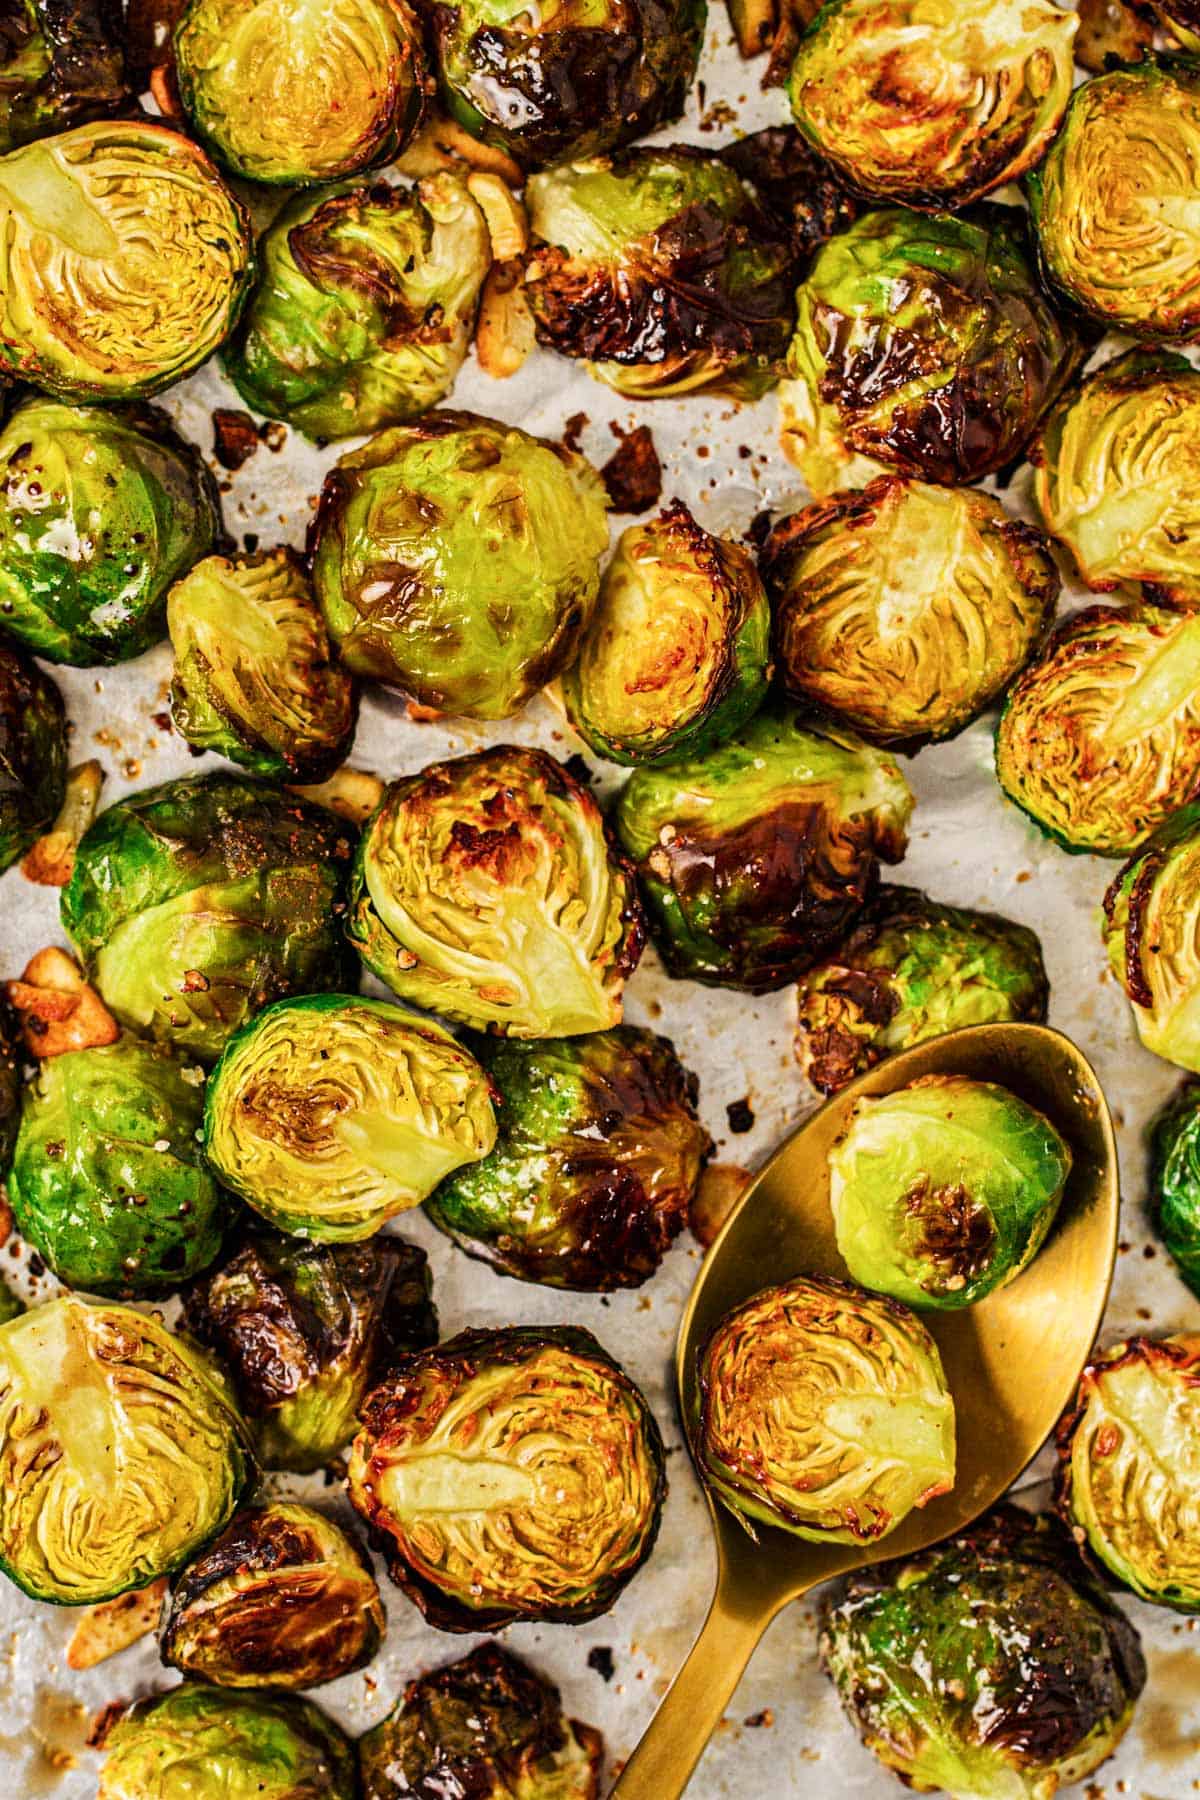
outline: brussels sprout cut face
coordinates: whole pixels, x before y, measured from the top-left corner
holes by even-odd
[[[902,1306],[831,1279],[803,1278],[761,1292],[721,1320],[699,1354],[700,1410],[697,1439],[701,1469],[712,1490],[754,1537],[758,1523],[772,1524],[817,1542],[871,1543],[894,1529],[913,1509],[951,1490],[955,1469],[954,1408],[935,1343],[918,1319]]]
[[[599,809],[590,794],[555,760],[539,750],[503,746],[431,767],[392,786],[363,835],[353,877],[349,934],[365,963],[402,998],[466,1024],[518,1037],[572,1036],[620,1023],[624,980],[636,965],[642,945],[641,916],[631,876],[610,850]]]
[[[1200,1508],[1200,1334],[1184,1334],[1159,1340],[1135,1338],[1096,1357],[1083,1371],[1074,1406],[1059,1425],[1059,1508],[1070,1527],[1104,1567],[1142,1599],[1189,1613],[1200,1613],[1200,1549],[1195,1524]]]
[[[0,154],[81,121],[118,110],[129,103],[121,45],[114,24],[114,9],[104,0],[13,0],[5,7],[4,36],[0,44]]]
[[[1155,1118],[1151,1133],[1150,1194],[1159,1235],[1187,1286],[1200,1297],[1200,1083],[1188,1080]]]
[[[509,427],[470,414],[442,411],[410,427],[397,427],[344,457],[325,482],[312,542],[314,583],[330,630],[348,669],[395,685],[425,705],[483,720],[512,715],[572,660],[599,593],[599,557],[607,547],[606,499],[599,478],[584,458]]]
[[[165,634],[165,596],[171,583],[213,547],[221,531],[218,495],[199,453],[175,434],[166,415],[149,406],[109,410],[34,398],[17,407],[0,435],[0,620],[42,657],[79,666],[114,663],[139,655]]]
[[[0,157],[0,368],[66,399],[133,399],[151,395],[183,377],[213,353],[235,322],[252,270],[247,218],[203,152],[180,134],[147,121],[87,125]]]
[[[1197,938],[1196,916],[1200,900],[1200,804],[1181,807],[1117,876],[1104,898],[1104,933],[1110,964],[1130,1000],[1140,1038],[1147,1049],[1184,1068],[1200,1071],[1200,994],[1196,974]]]
[[[879,859],[896,863],[903,856],[913,797],[892,759],[846,740],[805,728],[790,709],[768,708],[714,753],[635,772],[619,796],[614,820],[621,844],[635,862],[658,949],[672,975],[760,992],[792,981],[845,931],[874,886]]]
[[[0,1327],[0,1568],[34,1599],[69,1605],[94,1603],[143,1586],[176,1568],[227,1523],[253,1470],[240,1422],[208,1361],[152,1317],[121,1306],[91,1306],[66,1295]]]
[[[447,1630],[493,1629],[521,1619],[578,1622],[606,1612],[653,1548],[666,1489],[663,1448],[656,1425],[638,1389],[587,1331],[563,1327],[464,1332],[440,1348],[406,1359],[367,1399],[351,1456],[349,1483],[352,1502],[389,1545],[391,1573],[434,1625]]]
[[[767,541],[761,566],[774,603],[777,651],[782,679],[792,696],[836,717],[875,743],[913,746],[955,735],[984,709],[1026,663],[1050,623],[1060,587],[1048,540],[1032,528],[1008,516],[997,500],[978,491],[941,488],[885,476],[861,492],[847,492],[779,521]]]
[[[868,1748],[907,1783],[922,1791],[940,1789],[985,1800],[1043,1800],[1091,1774],[1114,1752],[1129,1724],[1147,1675],[1137,1633],[1083,1569],[1068,1538],[1049,1521],[1003,1505],[958,1537],[916,1557],[856,1572],[823,1614],[819,1649],[848,1717]]]
[[[159,1796],[220,1794],[222,1800],[357,1800],[355,1748],[335,1724],[311,1703],[292,1695],[231,1692],[187,1680],[169,1691],[137,1702],[109,1732],[97,1800],[159,1800]]]
[[[459,179],[440,173],[411,188],[378,185],[299,197],[284,209],[262,239],[259,252],[263,275],[252,296],[243,327],[223,357],[227,371],[251,408],[286,421],[316,440],[335,440],[412,420],[448,395],[469,348],[479,291],[492,259],[483,215]]]
[[[14,643],[0,635],[0,872],[14,863],[51,824],[63,802],[66,784],[67,752],[66,718],[62,696],[56,684]],[[3,612],[4,575],[0,565],[0,617],[8,618]]]
[[[1200,777],[1200,614],[1180,614],[1150,607],[1092,607],[1066,621],[1053,635],[1043,656],[1028,667],[1010,692],[996,735],[996,771],[1004,792],[1065,849],[1117,856],[1133,851],[1194,792]]]
[[[797,294],[797,326],[788,355],[788,379],[782,388],[785,449],[817,496],[864,483],[885,464],[918,479],[949,484],[973,482],[1011,462],[1022,451],[1046,408],[1068,381],[1083,356],[1083,343],[1074,328],[1056,317],[1037,284],[1019,214],[1013,208],[985,206],[968,218],[887,209],[869,212],[823,247]]]
[[[170,700],[175,726],[195,749],[216,751],[257,774],[295,781],[320,782],[343,760],[354,728],[356,708],[352,679],[332,663],[327,631],[299,556],[283,549],[229,558],[214,555],[195,565],[171,590],[166,617],[176,661]]]

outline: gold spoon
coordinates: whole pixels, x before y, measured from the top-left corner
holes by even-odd
[[[697,1356],[711,1329],[727,1312],[760,1289],[802,1273],[848,1275],[837,1249],[830,1205],[827,1157],[859,1096],[889,1093],[923,1075],[956,1073],[1001,1083],[1046,1114],[1070,1145],[1074,1161],[1058,1219],[1046,1245],[1018,1280],[969,1309],[921,1315],[937,1341],[957,1410],[957,1479],[952,1493],[911,1514],[881,1543],[865,1546],[809,1542],[777,1528],[761,1527],[759,1543],[708,1493],[718,1547],[718,1582],[709,1615],[687,1659],[614,1789],[610,1800],[679,1800],[764,1630],[784,1605],[820,1583],[862,1564],[913,1552],[958,1531],[999,1498],[1040,1449],[1069,1399],[1104,1312],[1116,1253],[1119,1195],[1116,1149],[1106,1100],[1089,1062],[1067,1038],[1043,1026],[996,1024],[958,1030],[900,1053],[849,1085],[806,1121],[762,1169],[708,1252],[681,1321],[675,1356],[679,1399],[692,1453]]]

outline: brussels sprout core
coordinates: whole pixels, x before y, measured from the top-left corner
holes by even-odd
[[[1117,876],[1104,898],[1104,933],[1110,964],[1132,1005],[1139,1036],[1147,1049],[1184,1068],[1200,1071],[1200,1011],[1196,973],[1197,941],[1196,926],[1197,894],[1200,887],[1200,803],[1181,807]]]
[[[1154,1119],[1151,1134],[1150,1192],[1159,1234],[1186,1284],[1200,1297],[1200,1083],[1188,1079]]]
[[[20,858],[56,817],[66,795],[67,737],[64,703],[58,687],[17,644],[0,635],[0,873]],[[3,552],[0,548],[0,598],[5,594]],[[0,537],[4,530],[0,512]],[[0,446],[0,468],[4,452]]]
[[[221,1800],[357,1800],[355,1749],[337,1726],[311,1703],[292,1695],[240,1693],[187,1681],[167,1692],[138,1701],[108,1733],[97,1800],[171,1800],[219,1794]]]

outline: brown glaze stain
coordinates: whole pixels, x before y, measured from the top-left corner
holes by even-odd
[[[1181,1649],[1152,1654],[1149,1679],[1137,1721],[1140,1751],[1155,1766],[1178,1767],[1200,1762],[1200,1650]]]

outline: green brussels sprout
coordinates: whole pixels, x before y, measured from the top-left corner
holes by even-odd
[[[996,774],[1003,790],[1042,830],[1069,851],[1122,857],[1137,848],[1194,792],[1200,779],[1200,613],[1180,614],[1144,605],[1090,607],[1068,619],[1053,633],[1042,656],[1027,668],[1009,692],[996,737]]]
[[[587,1330],[564,1326],[463,1332],[442,1346],[399,1360],[390,1376],[367,1397],[350,1457],[350,1499],[388,1548],[390,1573],[433,1625],[453,1632],[498,1629],[518,1619],[576,1623],[605,1613],[651,1552],[666,1492],[665,1455],[657,1426],[640,1391]]]
[[[1186,1069],[1200,1071],[1200,1020],[1196,1008],[1196,938],[1194,920],[1197,886],[1200,881],[1200,802],[1180,807],[1116,876],[1104,898],[1104,938],[1111,968],[1131,1003],[1139,1036],[1147,1049]]]
[[[0,622],[43,658],[84,667],[120,662],[141,654],[165,634],[166,596],[172,582],[216,545],[222,531],[218,490],[199,453],[176,434],[164,412],[148,406],[113,409],[74,406],[35,396],[17,407],[0,434]]]
[[[289,993],[345,988],[353,975],[353,960],[342,938],[343,888],[353,849],[353,832],[335,815],[270,785],[234,773],[216,772],[205,776],[181,778],[128,796],[100,814],[77,847],[72,875],[61,895],[61,921],[105,1000],[122,1023],[206,1060],[215,1060],[233,1032],[266,1004]]]
[[[187,1681],[169,1691],[137,1701],[108,1732],[97,1800],[191,1800],[191,1796],[219,1795],[221,1800],[357,1800],[355,1749],[338,1727],[312,1703],[294,1695],[231,1691]]]
[[[412,187],[377,185],[299,196],[287,206],[265,234],[259,251],[263,275],[251,298],[243,324],[223,355],[225,367],[247,404],[323,442],[409,422],[448,396],[469,349],[479,293],[491,261],[490,241],[482,213],[458,178],[438,173]]]
[[[867,1544],[886,1536],[914,1509],[951,1490],[955,1473],[955,1414],[936,1344],[916,1316],[895,1302],[830,1278],[802,1277],[761,1291],[719,1321],[699,1353],[698,1463],[710,1489],[754,1538],[759,1524],[774,1525],[811,1541]]]
[[[859,1098],[853,1105],[848,1126],[829,1157],[830,1197],[839,1251],[855,1281],[918,1308],[953,1309],[969,1306],[1016,1278],[1038,1253],[1055,1219],[1072,1163],[1071,1150],[1048,1119],[1005,1087],[960,1076],[929,1075],[884,1096]]]
[[[635,771],[618,797],[615,815],[617,838],[636,866],[654,940],[671,975],[759,993],[793,981],[845,932],[874,888],[879,861],[899,862],[914,798],[893,760],[844,736],[814,732],[790,708],[770,706],[715,752]]]
[[[797,326],[788,355],[788,380],[781,386],[784,449],[817,497],[865,482],[887,465],[917,479],[952,484],[973,482],[1015,460],[1083,358],[1084,344],[1078,329],[1057,317],[1037,285],[1022,217],[1014,208],[984,204],[968,217],[926,216],[894,207],[868,212],[822,247],[797,293]]]
[[[1065,113],[1073,85],[1072,45],[1078,16],[1045,0],[830,0],[800,42],[788,82],[792,112],[802,133],[859,191],[878,198],[921,207],[955,209],[1020,176],[1042,158]]]
[[[88,124],[0,156],[0,368],[68,400],[147,398],[188,374],[214,352],[234,325],[252,275],[252,257],[247,216],[202,150],[179,133],[146,120]]]
[[[1150,1127],[1150,1196],[1158,1233],[1187,1286],[1200,1297],[1200,1082],[1188,1079],[1157,1114]]]
[[[1147,1677],[1138,1634],[1079,1563],[1069,1540],[1050,1517],[1036,1518],[1004,1504],[956,1537],[908,1559],[858,1570],[822,1609],[820,1652],[849,1720],[882,1763],[919,1791],[940,1789],[985,1800],[1045,1800],[1092,1773],[1111,1755],[1124,1735]]]
[[[226,1688],[269,1687],[299,1690],[328,1682],[362,1667],[376,1654],[385,1632],[384,1609],[367,1557],[355,1538],[311,1507],[280,1500],[243,1510],[176,1578],[160,1633],[162,1662],[191,1676]]]
[[[174,55],[181,102],[194,128],[226,168],[250,181],[293,186],[338,180],[394,158],[414,134],[424,109],[425,70],[419,27],[404,0],[188,0],[174,34]]]
[[[571,662],[599,591],[599,558],[607,547],[606,497],[598,476],[583,457],[511,427],[468,413],[446,410],[380,434],[341,460],[326,479],[311,539],[314,583],[330,632],[348,669],[399,688],[423,705],[484,720],[508,718]]]
[[[1029,175],[1029,200],[1044,269],[1067,301],[1104,327],[1151,339],[1188,339],[1200,331],[1200,223],[1189,203],[1194,189],[1189,170],[1200,146],[1200,65],[1192,58],[1147,58],[1135,66],[1115,68],[1075,89],[1061,131],[1040,169]]]
[[[267,1468],[309,1472],[329,1463],[352,1438],[363,1397],[397,1357],[437,1342],[437,1322],[425,1253],[397,1236],[378,1237],[367,1243],[319,1245],[288,1237],[256,1224],[246,1228],[224,1263],[188,1287],[184,1297],[184,1318],[190,1333],[218,1354],[229,1371],[261,1461]]]
[[[504,745],[428,767],[421,774],[393,783],[363,834],[352,879],[348,933],[366,965],[401,998],[476,1028],[524,1038],[575,1036],[621,1023],[623,983],[639,960],[643,938],[642,917],[631,872],[610,847],[597,802],[559,762],[538,749]]]
[[[188,1076],[201,1074],[164,1046],[147,1043],[125,1033],[114,1043],[44,1059],[26,1092],[9,1184],[13,1213],[22,1236],[39,1251],[55,1274],[70,1286],[105,1295],[141,1297],[165,1294],[209,1265],[217,1255],[232,1208],[202,1158],[197,1140],[203,1105],[202,1092]]]
[[[0,28],[0,154],[84,120],[120,110],[129,103],[119,22],[112,0],[8,0]]]
[[[0,635],[0,872],[18,860],[52,823],[62,805],[66,790],[67,764],[67,723],[62,695],[55,682],[39,668],[18,644]],[[0,618],[4,617],[4,573],[0,566]]]
[[[697,1081],[681,1066],[668,1039],[628,1026],[587,1036],[530,1043],[492,1039],[479,1044],[479,1055],[498,1093],[500,1138],[491,1154],[443,1182],[425,1206],[434,1223],[465,1249],[503,1273],[554,1287],[596,1291],[640,1285],[652,1275],[683,1225],[711,1143],[695,1112]]]
[[[22,1099],[22,1079],[15,1022],[7,1005],[0,998],[0,1182],[7,1176],[19,1128]]]
[[[797,700],[832,716],[874,743],[911,748],[954,736],[980,714],[1017,674],[1046,635],[1061,587],[1048,540],[1042,533],[1007,514],[997,499],[978,490],[936,487],[896,476],[881,476],[862,491],[845,491],[777,522],[765,543],[761,566],[774,609],[777,659],[784,687]]]
[[[1111,1574],[1143,1600],[1187,1613],[1200,1613],[1200,1549],[1194,1525],[1200,1488],[1200,1333],[1184,1333],[1160,1339],[1134,1338],[1094,1355],[1082,1372],[1074,1402],[1059,1425],[1057,1505],[1079,1543]]]
[[[214,1365],[152,1316],[118,1305],[91,1305],[65,1294],[0,1327],[0,1569],[31,1598],[61,1605],[92,1604],[144,1586],[177,1568],[227,1523],[254,1471],[241,1424]]]
[[[488,1640],[462,1658],[409,1682],[391,1714],[358,1741],[364,1800],[446,1800],[446,1796],[469,1795],[472,1800],[599,1800],[603,1745],[598,1731],[564,1716],[558,1688],[498,1644]]]
[[[861,914],[849,937],[802,977],[798,989],[797,1059],[810,1083],[822,1094],[831,1094],[896,1052],[964,1026],[998,1022],[1046,1020],[1049,990],[1040,944],[1034,931],[1002,916],[937,903],[916,889],[884,885]]]
[[[213,555],[198,563],[171,588],[167,604],[167,623],[176,662],[170,704],[175,726],[194,749],[215,751],[259,775],[312,784],[327,778],[344,758],[355,728],[356,702],[353,680],[332,662],[328,635],[302,560],[290,549],[278,549],[229,557]]]
[[[650,398],[714,389],[753,399],[777,381],[793,323],[793,256],[790,244],[733,168],[717,156],[692,147],[640,148],[612,157],[567,163],[531,177],[525,190],[532,238],[524,289],[541,342],[566,355],[588,359],[592,373],[627,397]]]

